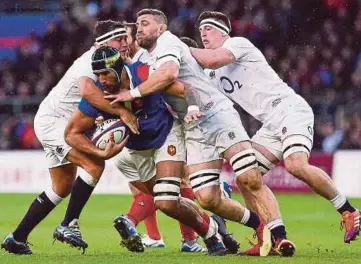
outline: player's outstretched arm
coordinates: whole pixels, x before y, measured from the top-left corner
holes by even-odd
[[[98,109],[113,115],[119,116],[122,121],[127,125],[134,134],[139,134],[139,127],[138,122],[134,114],[124,107],[122,105],[118,104],[111,105],[109,101],[104,98],[104,93],[97,87],[95,83],[91,78],[85,77],[81,77],[78,82],[80,93],[81,96],[85,99],[92,105]]]
[[[70,146],[80,151],[91,155],[98,158],[106,160],[114,156],[122,150],[126,143],[128,138],[124,140],[119,144],[115,144],[111,137],[110,142],[105,150],[102,150],[96,147],[84,134],[87,130],[91,129],[94,124],[95,119],[84,114],[77,109],[74,113],[72,117],[69,121],[65,130],[65,135],[64,133],[65,140]]]
[[[178,77],[179,72],[179,68],[178,64],[177,64],[172,61],[167,61],[160,66],[156,71],[149,76],[147,80],[142,83],[137,87],[129,91],[122,91],[115,95],[108,95],[104,98],[112,100],[111,105],[116,104],[114,103],[121,102],[130,101],[134,99],[152,94],[161,91],[165,90],[168,86],[176,81]]]
[[[191,53],[192,55],[201,66],[206,69],[217,69],[229,64],[230,64],[235,61],[235,58],[233,54],[228,50],[224,48],[221,47],[213,50],[211,49],[206,49],[190,48]]]

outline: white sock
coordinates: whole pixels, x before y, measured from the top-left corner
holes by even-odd
[[[249,210],[246,208],[244,208],[244,214],[240,222],[240,223],[245,225],[249,221],[250,215],[250,210]]]
[[[275,220],[274,220],[270,222],[267,225],[266,223],[266,227],[270,230],[276,229],[275,228],[280,226],[284,226],[284,224],[282,220],[283,219],[277,219]]]
[[[336,208],[336,210],[340,209],[346,202],[347,201],[346,197],[338,192],[335,198],[331,199],[330,201],[335,208]]]
[[[217,234],[218,230],[218,225],[212,217],[210,217],[210,219],[209,228],[205,237],[203,238],[206,239],[207,239],[211,237],[216,234]]]
[[[51,187],[45,191],[46,196],[48,197],[51,202],[55,205],[58,205],[63,199],[63,198],[59,196],[55,193]]]
[[[88,173],[84,171],[79,176],[85,183],[92,187],[95,187],[97,184],[99,180],[99,179],[94,178],[93,176]]]

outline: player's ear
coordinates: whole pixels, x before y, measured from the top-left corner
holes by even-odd
[[[165,32],[167,29],[167,25],[163,24],[161,24],[159,29],[159,33],[161,34]]]

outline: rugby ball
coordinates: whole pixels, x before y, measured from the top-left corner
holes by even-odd
[[[105,149],[109,141],[110,134],[113,133],[114,135],[114,140],[116,144],[120,143],[128,134],[128,129],[126,125],[119,119],[108,119],[98,125],[92,137],[92,141],[95,146],[103,150]]]

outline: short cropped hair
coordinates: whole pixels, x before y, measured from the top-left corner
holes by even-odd
[[[124,28],[124,24],[120,22],[111,20],[106,20],[104,21],[98,21],[95,26],[94,28],[93,35],[94,39],[95,39],[107,33],[119,28]]]
[[[130,31],[132,39],[135,40],[136,38],[137,28],[136,23],[130,23],[126,22],[124,23],[125,27],[129,27],[131,29],[131,33]]]
[[[135,15],[138,17],[144,15],[152,15],[156,17],[158,22],[167,25],[168,23],[167,17],[165,15],[161,10],[155,9],[142,9]]]
[[[188,47],[197,48],[198,48],[198,45],[196,41],[188,37],[181,37],[180,40],[185,43]]]
[[[231,24],[229,19],[228,16],[221,12],[213,11],[205,11],[201,13],[198,18],[198,22],[199,24],[202,20],[210,18],[214,19],[219,22],[220,22],[228,27],[230,30],[231,32]]]

